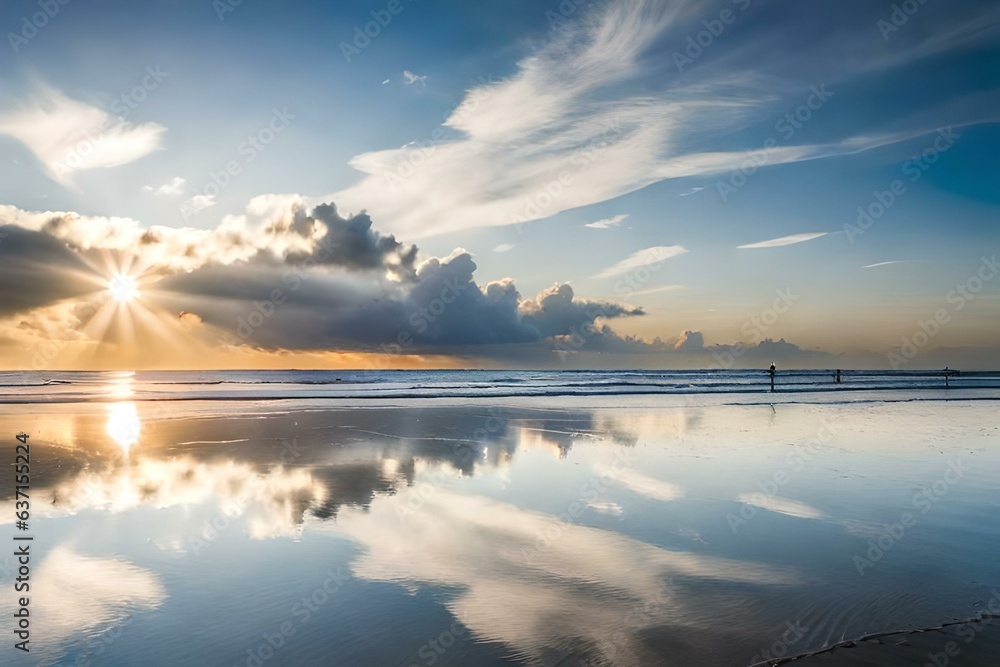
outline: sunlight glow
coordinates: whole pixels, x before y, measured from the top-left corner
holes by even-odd
[[[109,408],[109,416],[106,425],[106,433],[120,446],[127,457],[131,448],[138,442],[141,429],[141,425],[135,404],[130,402],[112,404]]]
[[[108,290],[114,299],[120,303],[127,303],[137,298],[139,294],[137,280],[133,277],[122,273],[118,273],[111,278],[108,283]]]

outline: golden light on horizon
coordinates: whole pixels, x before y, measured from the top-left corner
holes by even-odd
[[[108,282],[107,288],[114,300],[122,304],[130,302],[139,297],[138,283],[135,277],[122,273],[116,273]]]

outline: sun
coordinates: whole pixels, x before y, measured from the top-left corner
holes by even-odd
[[[119,273],[114,275],[108,282],[108,290],[114,300],[120,303],[126,303],[134,300],[139,296],[138,285],[134,277]]]

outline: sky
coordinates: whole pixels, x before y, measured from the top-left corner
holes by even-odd
[[[1000,85],[1000,5],[975,0],[813,3],[771,0],[673,1],[396,0],[317,2],[7,0],[0,10],[0,368],[391,368],[395,367],[660,368],[767,366],[823,368],[1000,368],[1000,227]]]

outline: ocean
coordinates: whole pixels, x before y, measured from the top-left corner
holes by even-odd
[[[36,372],[0,372],[0,402],[15,403],[119,400],[125,390],[133,400],[331,399],[480,398],[568,396],[744,394],[770,393],[769,375],[765,370],[585,371],[433,370],[339,370],[335,371],[259,370],[255,371]],[[836,392],[839,396],[857,397],[859,392],[934,392],[946,387],[943,371],[843,371],[841,384],[834,382],[834,369],[778,371],[775,394]],[[947,385],[953,389],[975,389],[983,392],[1000,389],[1000,372],[967,371],[948,378]],[[835,400],[834,394],[817,400]]]

